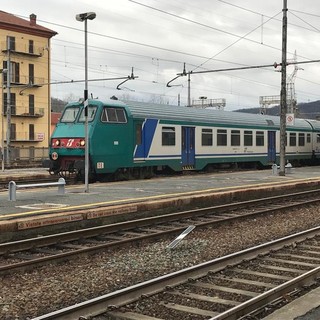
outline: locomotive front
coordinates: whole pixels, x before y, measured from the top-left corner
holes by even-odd
[[[76,174],[80,176],[84,176],[85,158],[85,127],[84,104],[79,102],[80,103],[71,103],[66,106],[58,123],[52,135],[49,150],[50,161],[44,166],[49,167],[50,174],[58,174],[64,177],[68,176],[71,174]],[[95,118],[95,115],[97,111],[97,106],[90,103],[88,107],[88,118],[89,138],[90,136],[90,129]]]

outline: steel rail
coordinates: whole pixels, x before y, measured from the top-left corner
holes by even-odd
[[[218,315],[209,319],[210,320],[236,320],[240,317],[248,314],[253,311],[258,309],[275,300],[280,297],[281,297],[297,288],[314,283],[316,279],[320,277],[320,267],[316,268],[282,284],[259,295],[241,304]]]
[[[214,207],[185,211],[177,213],[119,223],[63,233],[35,238],[0,244],[0,255],[5,256],[14,253],[60,244],[81,239],[86,239],[98,236],[102,234],[106,235],[118,232],[123,232],[134,229],[141,228],[177,220],[191,218],[195,219],[212,213],[212,211],[216,211],[229,209],[229,210],[250,205],[258,205],[275,199],[282,200],[291,197],[304,196],[307,194],[315,194],[314,190],[313,192],[305,192],[288,195],[236,203],[229,205],[223,205]],[[0,274],[6,274],[45,264],[54,261],[63,261],[69,259],[73,256],[78,256],[83,254],[92,253],[103,249],[125,245],[134,241],[142,241],[147,239],[163,237],[163,236],[180,232],[185,229],[188,223],[186,224],[157,232],[139,235],[133,238],[127,238],[104,243],[89,247],[77,248],[70,251],[59,253],[53,253],[51,255],[0,266]],[[232,216],[226,217],[216,220],[219,215],[211,217],[204,221],[191,221],[196,226],[203,226],[213,224],[219,224],[228,221],[244,218],[278,210],[292,208],[307,204],[312,204],[320,201],[320,198],[306,201],[274,206],[252,211],[239,215],[238,212]]]
[[[320,235],[320,227],[316,227],[305,231],[247,249],[216,259],[169,274],[110,293],[63,309],[34,318],[33,320],[71,320],[97,316],[108,311],[110,312],[116,308],[136,301],[138,297],[145,295],[151,295],[161,292],[167,288],[179,285],[186,282],[189,278],[194,279],[200,278],[209,273],[216,272],[221,270],[228,266],[234,266],[246,260],[250,260],[288,246],[305,240]],[[301,276],[278,287],[270,290],[257,297],[246,302],[236,308],[230,309],[223,314],[213,318],[211,320],[226,319],[237,319],[239,314],[243,314],[259,305],[268,298],[277,297],[286,292],[290,292],[303,278],[313,279],[320,273],[320,268],[316,269],[306,273],[305,276]]]

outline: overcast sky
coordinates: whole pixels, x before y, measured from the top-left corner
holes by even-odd
[[[1,0],[2,10],[28,20],[31,13],[37,14],[37,23],[59,33],[51,40],[51,81],[84,80],[84,23],[76,21],[75,14],[90,11],[96,12],[96,20],[88,21],[89,79],[124,77],[130,76],[132,66],[137,79],[125,83],[120,91],[115,88],[122,80],[89,82],[89,94],[104,100],[114,95],[120,98],[126,98],[138,100],[162,102],[176,105],[180,95],[181,105],[186,105],[188,94],[188,77],[181,77],[172,82],[172,88],[165,85],[182,71],[185,62],[187,72],[258,65],[268,65],[281,62],[283,1],[279,0],[147,0],[76,0]],[[191,99],[197,99],[201,96],[205,96],[209,99],[226,99],[226,110],[259,107],[259,96],[280,95],[281,73],[272,68],[250,70],[197,74],[191,75]],[[310,0],[288,0],[288,39],[287,56],[289,60],[293,60],[295,51],[298,61],[315,60],[320,58],[320,1]],[[312,63],[299,66],[295,81],[295,87],[298,103],[320,100],[320,63]],[[52,96],[61,99],[73,97],[77,99],[83,95],[84,84],[80,83],[52,85]],[[294,67],[289,65],[287,69],[288,77],[294,73]]]

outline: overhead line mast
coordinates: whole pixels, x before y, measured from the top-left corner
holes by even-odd
[[[286,129],[286,123],[287,103],[286,80],[287,53],[287,10],[288,12],[287,5],[287,0],[283,0],[283,11],[282,34],[282,57],[281,80],[280,103],[280,167],[279,176],[285,176],[285,151]]]

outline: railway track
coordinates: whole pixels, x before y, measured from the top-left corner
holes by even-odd
[[[287,195],[248,201],[226,205],[186,211],[155,217],[130,221],[103,226],[45,236],[13,242],[0,244],[0,273],[5,274],[28,270],[34,267],[54,262],[64,261],[80,255],[96,252],[107,248],[116,247],[132,244],[134,242],[171,236],[179,234],[189,226],[202,227],[210,225],[215,225],[232,221],[246,218],[290,208],[294,208],[308,204],[313,204],[320,201],[320,195],[318,191],[310,191]]]
[[[197,320],[246,319],[258,319],[264,316],[269,312],[300,295],[305,291],[307,286],[319,283],[320,269],[320,227],[312,229],[210,261],[119,290],[105,295],[34,319],[39,320],[57,319],[108,320],[120,319],[133,320]]]

